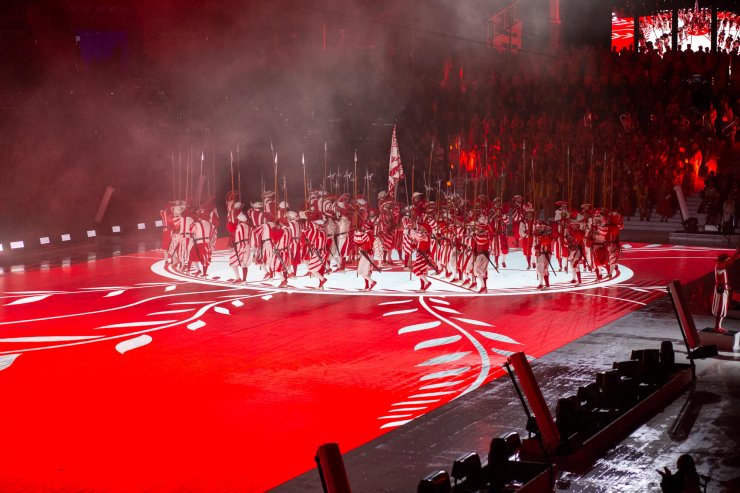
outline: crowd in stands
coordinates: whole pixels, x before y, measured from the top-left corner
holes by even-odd
[[[704,193],[705,184],[720,195],[707,201],[704,207],[716,217],[728,197],[734,196],[737,186],[733,176],[716,176],[718,162],[729,163],[737,124],[738,98],[740,94],[740,69],[731,74],[731,63],[740,68],[740,58],[736,55],[687,52],[669,53],[660,58],[650,46],[642,53],[601,51],[590,49],[572,49],[549,56],[503,52],[485,62],[450,60],[441,80],[419,80],[404,119],[407,125],[425,130],[428,142],[433,134],[453,145],[457,135],[463,135],[463,149],[481,149],[484,142],[489,144],[490,171],[496,176],[504,172],[506,195],[534,189],[531,199],[550,217],[555,200],[568,199],[575,205],[585,202],[618,209],[625,217],[636,216],[641,220],[658,219],[664,221],[677,212],[673,185],[680,185],[685,195]]]
[[[552,216],[556,200],[568,200],[576,207],[585,202],[616,209],[633,220],[666,220],[676,214],[677,206],[672,186],[680,185],[686,195],[703,194],[703,208],[715,224],[734,222],[737,180],[729,174],[740,108],[740,54],[666,51],[661,57],[651,45],[639,53],[574,46],[544,53],[460,49],[453,54],[417,53],[413,59],[335,65],[305,64],[293,79],[289,61],[275,66],[263,59],[257,67],[246,65],[230,75],[230,82],[185,85],[185,70],[177,77],[167,77],[155,72],[148,74],[154,96],[138,96],[130,78],[116,71],[102,83],[90,68],[77,78],[47,86],[47,95],[34,94],[36,107],[70,107],[85,125],[71,128],[65,118],[51,120],[33,112],[21,112],[22,125],[8,130],[16,149],[11,154],[18,162],[33,158],[43,149],[43,174],[48,189],[54,191],[55,177],[69,173],[69,160],[115,161],[115,172],[95,174],[94,190],[80,190],[92,211],[105,186],[134,169],[138,181],[131,182],[125,204],[141,203],[134,194],[144,192],[160,203],[172,186],[171,152],[185,143],[195,128],[207,128],[208,138],[226,141],[245,120],[255,128],[274,128],[274,135],[323,150],[324,140],[342,141],[349,149],[360,146],[362,164],[375,174],[374,188],[383,188],[388,165],[389,123],[397,120],[400,150],[409,181],[411,162],[415,163],[415,191],[442,183],[443,192],[464,183],[460,160],[473,165],[468,177],[481,176],[477,190],[508,198],[522,193],[547,217]],[[9,213],[2,218],[5,228],[24,228],[34,224],[49,209],[21,187],[0,204]],[[79,142],[62,150],[44,145],[50,132],[64,134],[64,143]],[[13,174],[20,185],[34,173],[30,167],[17,166]],[[214,66],[193,75],[214,81]],[[271,137],[265,137],[260,156],[265,157]],[[59,208],[73,208],[79,204],[59,203]],[[55,106],[54,97],[71,101]],[[32,214],[12,214],[15,207]],[[170,142],[179,131],[178,143]],[[92,81],[81,85],[79,77]],[[74,103],[84,97],[84,106]],[[111,120],[113,112],[123,117]]]

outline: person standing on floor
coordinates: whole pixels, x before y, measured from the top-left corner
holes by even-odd
[[[731,256],[726,254],[722,254],[717,257],[715,268],[715,285],[712,298],[711,312],[715,317],[715,324],[714,328],[715,332],[726,334],[728,331],[721,326],[722,321],[727,315],[731,298],[731,288],[729,282],[728,268],[737,258],[740,253],[740,249]]]

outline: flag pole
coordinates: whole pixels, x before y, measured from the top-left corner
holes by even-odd
[[[204,156],[203,151],[202,149],[201,155],[200,170],[199,174],[198,187],[198,204],[199,206],[202,200],[202,195],[201,180],[203,176],[203,168]]]
[[[233,158],[233,151],[230,150],[230,166],[231,186],[231,190],[233,196],[234,189],[234,179]]]
[[[302,153],[302,157],[301,161],[303,169],[303,175],[304,203],[304,208],[308,209],[307,194],[306,169],[305,162],[305,153]]]
[[[523,194],[524,200],[526,203],[527,199],[526,188],[527,183],[526,178],[526,159],[525,155],[526,151],[526,141],[523,141],[522,156],[522,167],[523,175],[522,173],[523,189]]]
[[[275,199],[273,199],[277,202],[279,198],[278,187],[278,157],[276,151],[274,154],[274,191]],[[277,214],[275,214],[275,219],[277,219]],[[277,206],[277,204],[274,205]]]
[[[241,144],[237,143],[237,193],[239,201],[241,201],[241,184],[240,163],[240,145]]]
[[[433,157],[435,144],[434,137],[432,138],[430,154],[429,163],[428,175],[427,175],[431,186],[431,179],[432,181],[431,174]],[[425,189],[426,195],[426,200],[429,201],[429,191]]]
[[[173,150],[171,154],[172,168],[172,175],[173,195],[173,200],[176,200],[177,193],[176,188],[175,166],[174,156],[174,152]]]
[[[357,194],[357,150],[355,147],[354,158],[354,181],[353,200],[356,200]],[[354,225],[356,229],[358,222],[358,215],[359,209],[355,206],[354,217]]]
[[[328,172],[327,169],[327,143],[325,140],[324,147],[324,171],[323,188],[326,193],[328,193],[327,189],[326,188],[326,181]]]

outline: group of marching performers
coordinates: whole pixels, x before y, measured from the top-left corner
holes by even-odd
[[[427,290],[431,284],[428,273],[433,272],[434,278],[479,293],[487,292],[488,268],[505,269],[510,248],[521,249],[527,268],[535,271],[540,290],[550,286],[549,274],[556,270],[571,273],[570,283],[580,285],[582,271],[594,272],[597,280],[618,276],[619,234],[624,224],[618,212],[599,209],[585,203],[576,211],[565,201],[558,202],[554,218],[545,220],[536,219],[534,207],[518,194],[507,203],[482,195],[469,202],[454,194],[432,202],[422,193],[414,192],[409,206],[396,201],[384,191],[379,192],[376,207],[371,207],[366,197],[332,196],[319,189],[311,192],[300,211],[291,210],[286,201],[277,201],[274,192],[264,192],[259,202],[243,203],[235,192],[226,195],[226,228],[229,234],[230,265],[234,274],[233,283],[246,282],[249,268],[259,268],[263,273],[263,279],[281,278],[280,287],[286,287],[300,264],[307,264],[309,277],[318,278],[318,288],[323,288],[329,272],[344,270],[349,264],[356,265],[358,276],[363,278],[365,291],[377,285],[372,273],[393,264],[391,260],[394,249],[399,263],[419,278],[421,291]],[[197,275],[206,276],[215,245],[219,220],[218,212],[213,200],[194,209],[182,201],[173,201],[161,212],[164,228],[162,249],[171,268],[185,272],[195,269]]]

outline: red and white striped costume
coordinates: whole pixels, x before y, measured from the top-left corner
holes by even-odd
[[[553,232],[553,241],[552,245],[553,253],[558,261],[558,263],[562,268],[562,260],[567,259],[569,255],[568,246],[567,232],[570,221],[567,211],[559,209],[556,213],[556,219],[553,224],[552,228]]]
[[[203,266],[203,274],[205,274],[211,262],[212,255],[211,242],[211,235],[213,228],[209,220],[204,217],[194,221],[190,228],[190,232],[193,239],[193,245],[190,254],[190,260],[198,262]]]
[[[389,252],[394,248],[395,232],[395,220],[393,210],[391,206],[381,207],[380,218],[377,229],[377,234],[381,239],[384,252]]]
[[[729,304],[731,297],[731,288],[729,282],[728,272],[723,263],[722,266],[718,265],[715,268],[715,287],[712,296],[711,314],[717,317],[723,318],[726,317],[729,309]]]
[[[493,215],[493,220],[491,224],[492,228],[492,239],[491,250],[497,264],[499,256],[504,256],[509,253],[507,230],[510,219],[508,215],[504,214],[500,209],[496,209],[496,211]]]
[[[521,202],[515,201],[511,207],[511,218],[513,238],[518,246],[521,235],[520,223],[524,220],[524,212],[523,207]]]
[[[348,215],[342,215],[337,222],[337,240],[339,253],[344,263],[348,260],[351,250],[352,243],[350,234],[351,226],[351,221]]]
[[[460,251],[458,257],[458,272],[463,274],[472,275],[473,270],[475,237],[471,232],[466,232],[462,238]]]
[[[373,235],[369,230],[363,229],[363,230],[354,230],[353,240],[359,249],[366,254],[360,254],[360,256],[357,268],[357,273],[366,280],[370,280],[373,268],[370,262],[366,256],[370,256],[372,253],[374,240]]]
[[[404,216],[401,221],[403,235],[402,236],[402,252],[404,261],[404,265],[408,265],[408,259],[410,259],[415,248],[415,243],[412,236],[412,228],[413,222],[408,216]]]
[[[218,235],[218,227],[220,223],[220,217],[218,211],[216,207],[212,207],[209,213],[209,221],[212,227],[211,228],[210,241],[211,251],[215,250],[215,245]]]
[[[171,208],[170,208],[169,204],[162,210],[160,210],[160,216],[162,220],[163,227],[162,232],[162,238],[160,248],[166,253],[165,258],[167,258],[172,238],[172,229],[174,225],[173,217]]]
[[[523,254],[527,262],[527,267],[529,270],[531,263],[533,241],[534,221],[531,219],[527,219],[519,222],[519,239]]]
[[[270,257],[269,267],[271,272],[283,272],[290,275],[283,266],[290,270],[290,242],[291,238],[289,229],[276,224],[276,226],[270,228],[270,236],[272,248],[272,254]]]
[[[536,260],[536,272],[539,283],[539,287],[548,286],[549,288],[549,279],[550,259],[552,248],[553,238],[549,227],[544,227],[538,231],[537,238],[537,243],[535,248]]]
[[[325,232],[322,227],[313,223],[308,223],[304,233],[309,252],[308,273],[312,276],[322,276],[325,272],[325,268],[327,256],[327,237]]]
[[[476,229],[474,235],[474,248],[475,256],[473,268],[473,272],[476,277],[484,280],[487,279],[489,260],[489,247],[491,239],[491,233],[490,226],[486,224],[484,225],[476,225]]]
[[[191,262],[190,253],[193,244],[192,237],[191,228],[194,222],[193,217],[186,212],[181,218],[179,225],[179,240],[176,246],[176,256],[181,267],[188,268]]]
[[[234,242],[230,252],[229,265],[233,267],[241,267],[245,268],[249,266],[251,259],[251,255],[250,238],[252,237],[252,233],[247,223],[239,222],[236,226],[234,233]]]
[[[419,228],[412,231],[411,234],[413,240],[416,244],[416,254],[412,266],[413,274],[421,277],[425,277],[432,266],[430,266],[428,261],[430,249],[430,234],[423,228]]]
[[[290,262],[293,266],[294,273],[296,270],[296,266],[301,263],[304,255],[305,245],[303,237],[303,228],[301,224],[298,220],[294,219],[289,221],[286,228],[289,232],[290,240],[289,250]]]

